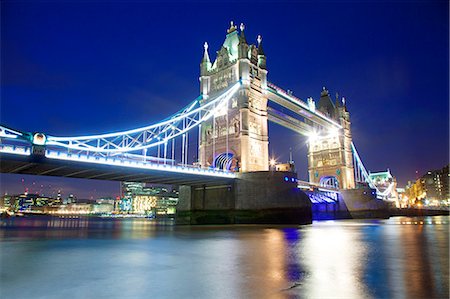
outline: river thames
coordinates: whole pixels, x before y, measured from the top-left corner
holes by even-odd
[[[51,218],[44,217],[3,219],[0,234],[1,271],[0,298],[235,298],[449,298],[449,216],[430,217],[395,217],[384,220],[355,220],[321,221],[305,226],[179,226],[142,219]]]

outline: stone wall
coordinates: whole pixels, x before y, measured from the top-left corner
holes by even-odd
[[[177,209],[177,223],[182,224],[235,224],[239,223],[256,224],[307,224],[312,222],[311,204],[307,195],[297,188],[296,173],[264,171],[260,172],[244,173],[239,175],[232,185],[220,186],[203,186],[197,187],[181,186],[179,202]]]
[[[389,211],[387,203],[383,201],[376,198],[375,191],[369,188],[359,188],[361,189],[341,190],[340,205],[345,206],[353,219],[362,218],[389,218]]]

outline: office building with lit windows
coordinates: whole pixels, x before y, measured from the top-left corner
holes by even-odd
[[[170,216],[175,214],[176,210],[176,205],[178,201],[178,191],[172,187],[162,186],[148,186],[144,183],[134,182],[123,182],[121,186],[122,194],[119,205],[119,212],[126,213],[146,215],[156,216],[154,217],[163,216]]]

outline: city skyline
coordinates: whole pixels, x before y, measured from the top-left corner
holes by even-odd
[[[262,34],[270,80],[291,91],[303,100],[311,96],[318,102],[322,86],[345,97],[352,122],[353,139],[369,170],[376,171],[390,169],[401,185],[429,170],[440,168],[448,164],[448,3],[437,2],[328,4],[297,3],[272,6],[265,4],[251,10],[249,4],[241,4],[230,13],[226,5],[188,5],[136,3],[128,6],[120,3],[62,3],[2,3],[2,107],[0,115],[2,124],[22,131],[37,131],[61,136],[99,133],[133,128],[155,122],[183,107],[199,93],[198,75],[203,43],[207,40],[213,57],[223,41],[230,21],[246,23],[246,37],[254,43],[258,34]],[[280,161],[286,161],[292,147],[300,179],[307,179],[306,138],[271,124],[269,130],[271,137],[270,149]],[[56,180],[67,186],[99,190],[118,189],[118,182],[67,180],[40,177],[35,180]],[[11,189],[20,176],[1,175],[2,191],[7,184]],[[329,24],[313,22],[318,13],[330,20],[337,14],[343,17]],[[203,20],[183,13],[187,10],[200,14]],[[207,16],[208,7],[215,7],[215,17]],[[170,12],[173,19],[163,17]],[[154,109],[156,104],[165,112]]]

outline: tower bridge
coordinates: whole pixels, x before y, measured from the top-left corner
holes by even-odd
[[[292,198],[283,203],[276,200],[278,195],[265,187],[265,198],[255,199],[267,207],[281,209],[292,207],[298,195],[293,194],[288,188],[297,187],[297,181],[284,185],[278,185],[285,175],[269,172],[269,140],[268,121],[276,123],[308,138],[308,168],[310,189],[320,187],[330,194],[325,200],[334,198],[338,201],[334,191],[354,190],[357,185],[364,184],[374,189],[379,199],[387,198],[390,187],[379,191],[365,168],[352,140],[350,114],[343,99],[332,100],[327,89],[323,88],[318,104],[311,97],[304,101],[267,80],[268,71],[262,37],[258,35],[257,44],[248,44],[243,23],[239,29],[232,22],[222,46],[218,51],[215,60],[211,61],[206,42],[200,66],[200,95],[180,111],[159,122],[142,128],[88,136],[55,136],[39,132],[22,132],[0,125],[0,169],[2,173],[19,173],[113,180],[142,181],[193,186],[183,193],[193,201],[186,206],[185,210],[196,210],[196,189],[202,192],[202,209],[209,205],[205,195],[227,199],[229,195],[207,190],[208,186],[232,186],[237,190],[233,200],[233,210],[239,203],[243,207],[253,207],[248,203],[242,204],[236,199],[250,194],[248,186],[259,182],[255,179],[271,181],[287,197]],[[189,151],[198,150],[198,161],[189,160]],[[246,187],[236,181],[248,181]],[[310,196],[312,202],[321,196]],[[273,199],[275,203],[267,203],[267,199]],[[279,111],[279,107],[286,111]]]

